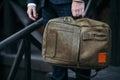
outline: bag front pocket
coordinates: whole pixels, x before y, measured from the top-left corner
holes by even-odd
[[[46,41],[46,52],[45,56],[51,58],[51,59],[59,61],[63,63],[68,64],[68,63],[71,64],[77,64],[78,52],[80,40],[80,35],[79,37],[80,31],[78,28],[74,29],[73,28],[67,29],[62,26],[60,29],[58,25],[56,29],[54,26],[50,29],[49,30],[47,34]],[[65,27],[68,27],[69,28],[66,24]]]

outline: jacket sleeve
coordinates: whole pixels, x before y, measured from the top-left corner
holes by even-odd
[[[27,3],[35,3],[36,5],[36,0],[27,0]]]
[[[86,3],[90,0],[72,0],[74,1],[85,2]]]

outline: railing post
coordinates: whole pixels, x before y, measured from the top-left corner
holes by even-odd
[[[24,38],[25,44],[24,44],[25,58],[25,80],[31,80],[31,47],[30,43],[31,45],[30,40],[30,35],[28,35]]]
[[[7,80],[14,80],[15,77],[19,66],[22,60],[22,58],[24,54],[24,49],[23,48],[24,44],[24,40],[21,40],[20,44],[19,45],[17,53],[14,61],[10,70],[9,75],[8,74]]]
[[[30,38],[30,34],[29,34],[25,36],[21,42],[19,46],[17,54],[12,66],[9,74],[7,80],[15,80],[15,77],[19,66],[22,60],[24,54],[24,58],[25,66],[24,64],[25,72],[25,80],[31,80],[31,44],[30,46],[31,43]]]

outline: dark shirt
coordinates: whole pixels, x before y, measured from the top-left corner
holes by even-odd
[[[56,4],[61,4],[72,3],[72,0],[49,0],[51,3]],[[39,0],[41,8],[42,7],[43,7],[45,3],[45,0]],[[35,5],[37,0],[27,0],[27,3],[35,3]],[[82,0],[86,2],[89,0]]]

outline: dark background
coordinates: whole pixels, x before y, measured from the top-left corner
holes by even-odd
[[[112,32],[112,43],[111,54],[110,65],[112,66],[119,67],[120,65],[120,0],[93,0],[93,1],[88,12],[87,16],[94,19],[99,20],[100,20],[109,24],[111,28]],[[0,41],[2,41],[16,32],[22,29],[28,25],[28,23],[22,23],[22,18],[24,21],[24,18],[20,17],[18,17],[18,13],[22,13],[25,14],[26,16],[24,17],[27,17],[27,22],[32,23],[28,18],[28,16],[26,15],[26,11],[27,5],[26,0],[0,0]],[[8,45],[1,50],[0,51],[0,80],[5,80],[9,72],[9,70],[13,61],[13,55],[15,55],[17,51],[18,47],[17,45],[19,44],[19,40],[17,40]],[[40,77],[42,78],[38,80],[45,80],[44,78],[42,79],[44,73],[49,72],[51,69],[48,64],[46,64],[42,61],[39,60],[39,58],[41,55],[41,51],[33,45],[32,46],[32,56],[33,58],[31,59],[33,63],[32,64],[32,76],[35,77],[31,79],[36,80],[38,79],[36,78],[42,76]],[[24,78],[24,75],[21,73],[24,73],[24,64],[21,63],[21,67],[20,67],[18,75],[22,75],[23,77],[21,78]],[[11,3],[12,2],[23,10],[23,12],[20,12],[22,11],[18,9],[17,13]],[[16,77],[16,80],[24,80],[22,79],[17,79],[20,77]],[[38,17],[41,17],[41,13],[40,16]],[[35,59],[34,56],[35,56],[36,56]],[[41,75],[40,74],[41,72]]]

